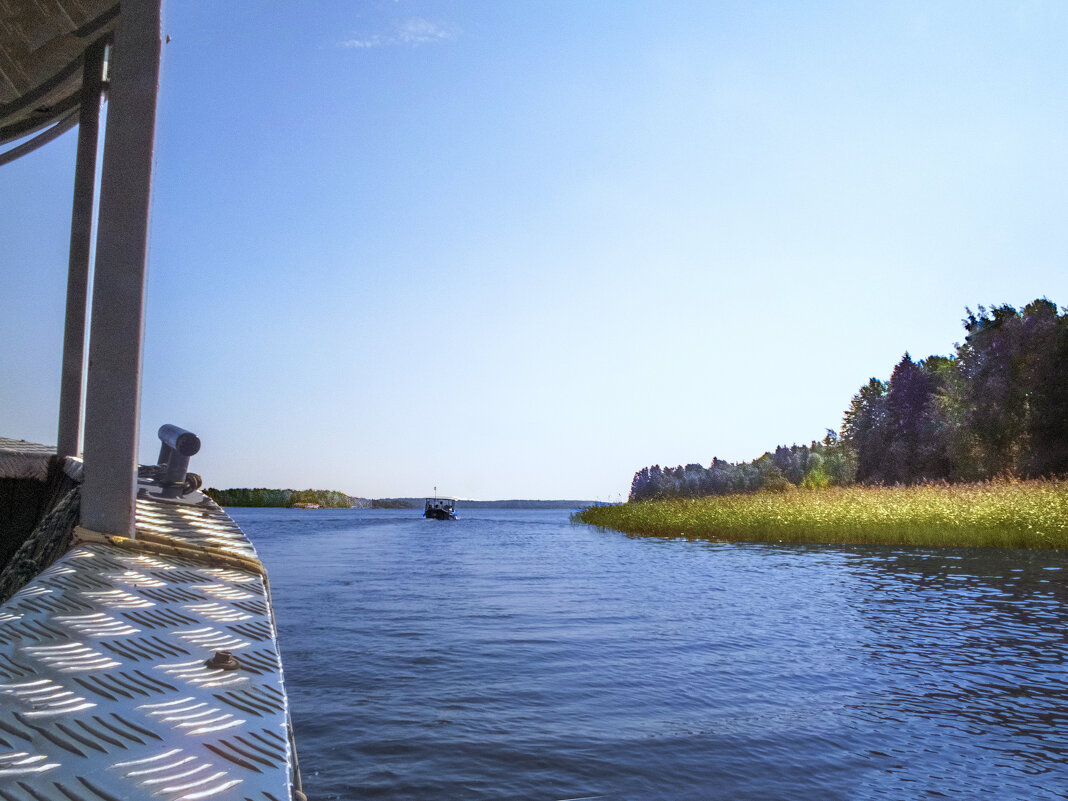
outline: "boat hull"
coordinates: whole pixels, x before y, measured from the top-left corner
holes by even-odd
[[[447,520],[455,520],[456,518],[455,512],[451,513],[443,509],[427,509],[424,513],[424,517],[428,519]]]

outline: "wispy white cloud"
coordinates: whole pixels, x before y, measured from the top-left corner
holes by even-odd
[[[340,43],[342,47],[355,49],[374,48],[383,46],[387,43],[385,37],[377,34],[372,36],[349,39],[345,40]]]
[[[351,38],[342,42],[341,46],[348,48],[363,49],[394,46],[418,47],[426,44],[454,40],[459,33],[455,28],[444,26],[424,18],[409,18],[395,24],[389,33],[379,33]]]

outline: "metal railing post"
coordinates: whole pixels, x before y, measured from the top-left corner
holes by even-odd
[[[80,109],[71,229],[64,342],[62,364],[57,444],[58,456],[77,456],[79,452],[82,416],[82,387],[84,366],[87,295],[92,234],[100,104],[103,87],[103,69],[106,41],[101,40],[88,48],[84,54],[82,95]]]
[[[105,137],[91,323],[85,421],[84,478],[80,525],[96,532],[133,536],[143,332],[148,221],[160,52],[160,0],[123,0],[110,61],[109,100]]]

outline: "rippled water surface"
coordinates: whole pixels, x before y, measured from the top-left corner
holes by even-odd
[[[455,522],[423,521],[414,511],[230,509],[256,545],[269,570],[305,789],[311,799],[566,799],[595,796],[613,799],[900,799],[923,798],[1062,799],[1068,794],[1068,553],[727,544],[633,538],[570,524],[565,511],[468,510]]]

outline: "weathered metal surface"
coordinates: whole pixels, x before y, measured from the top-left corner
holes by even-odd
[[[55,448],[23,440],[0,437],[0,478],[46,480],[50,458],[55,454]]]
[[[57,453],[62,456],[78,456],[80,452],[82,396],[85,354],[85,334],[94,214],[94,204],[100,109],[103,96],[105,43],[99,42],[87,48],[83,61],[83,86],[79,108],[77,145],[68,265],[68,275],[57,437]]]
[[[273,618],[265,580],[254,572],[102,544],[77,545],[0,608],[0,798],[4,801],[78,801],[240,799],[279,801],[291,798],[291,755],[287,704]],[[256,560],[255,548],[221,509],[197,493],[197,503],[153,499],[150,486],[142,485],[137,502],[136,528]],[[211,668],[206,663],[218,650],[230,650],[241,665],[236,671]]]
[[[138,0],[124,4],[118,21],[109,72],[108,107],[100,182],[99,220],[94,269],[84,415],[84,462],[86,467],[81,510],[82,525],[95,531],[127,536],[133,532],[135,517],[132,498],[136,469],[142,366],[148,225],[161,41],[161,0]]]

